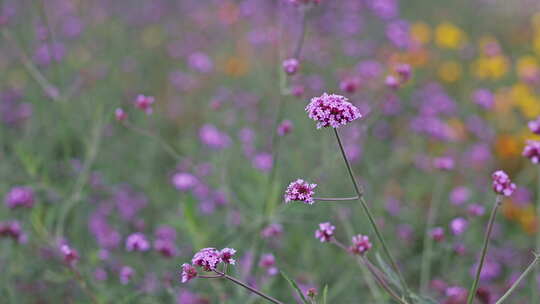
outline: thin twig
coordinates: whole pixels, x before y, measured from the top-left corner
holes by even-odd
[[[347,201],[356,200],[360,197],[356,196],[353,196],[355,197],[346,197],[332,198],[328,198],[314,197],[313,199],[317,201]]]
[[[534,269],[534,267],[539,260],[540,259],[540,255],[537,253],[533,253],[535,257],[534,259],[524,271],[512,285],[505,293],[495,304],[500,304],[502,303],[513,293],[520,283],[528,274],[530,272]]]
[[[265,299],[273,303],[278,304],[284,304],[284,303],[268,295],[267,295],[260,291],[250,286],[243,282],[242,282],[235,278],[217,270],[214,270],[214,272],[231,281],[238,285],[243,287]]]
[[[467,304],[472,304],[479,284],[480,276],[487,253],[490,239],[498,208],[499,208],[502,202],[503,196],[501,195],[497,195],[496,200],[491,213],[488,223],[487,230],[486,230],[484,242],[479,263],[477,269],[475,277],[468,296]]]

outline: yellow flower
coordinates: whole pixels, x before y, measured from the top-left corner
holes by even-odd
[[[523,56],[518,59],[516,65],[516,72],[521,79],[525,79],[525,80],[533,78],[537,75],[539,71],[539,67],[538,62],[536,58],[532,56]]]
[[[435,41],[437,45],[441,48],[457,49],[462,46],[465,40],[465,35],[460,28],[449,22],[444,23],[440,24],[436,27],[435,34]]]
[[[509,67],[509,63],[506,57],[502,55],[499,55],[490,57],[487,56],[483,56],[474,61],[472,67],[475,76],[480,79],[486,79],[497,80],[504,76],[507,72]]]
[[[539,98],[535,95],[533,91],[530,87],[523,83],[518,83],[512,87],[510,92],[513,103],[520,111],[522,115],[529,119],[536,118],[540,113],[540,102]]]
[[[417,22],[413,24],[412,25],[410,29],[410,33],[413,40],[420,44],[428,44],[431,38],[431,28],[426,23],[422,22]]]
[[[462,69],[461,65],[458,62],[454,61],[445,61],[439,66],[438,71],[438,75],[441,80],[445,82],[451,83],[456,81],[461,77]]]

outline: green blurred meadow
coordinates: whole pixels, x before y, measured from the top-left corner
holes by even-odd
[[[368,234],[374,245],[367,257],[386,272],[383,252],[360,205],[355,201],[284,204],[283,194],[288,184],[298,177],[317,184],[316,197],[343,197],[356,195],[331,128],[317,129],[304,110],[310,99],[325,92],[345,95],[365,117],[340,128],[346,151],[374,216],[410,288],[418,292],[425,255],[426,221],[430,206],[441,205],[433,225],[444,229],[444,240],[434,242],[430,260],[431,271],[424,295],[432,299],[413,303],[465,303],[477,263],[490,210],[495,200],[490,177],[494,170],[504,169],[519,186],[513,196],[505,198],[496,221],[476,303],[495,304],[532,260],[537,249],[539,168],[521,154],[527,140],[539,140],[526,125],[540,115],[540,2],[531,0],[498,1],[352,0],[331,1],[255,0],[122,0],[6,0],[0,1],[0,190],[5,202],[0,208],[0,303],[266,303],[261,299],[226,280],[197,279],[181,284],[181,268],[201,247],[235,248],[237,264],[228,273],[287,303],[302,303],[284,277],[269,270],[274,267],[296,281],[303,293],[315,287],[319,294],[312,303],[324,304],[323,293],[327,287],[326,303],[396,303],[376,284],[360,261],[332,244],[319,242],[313,235],[320,222],[335,224],[335,238],[348,245],[353,234]],[[535,269],[505,303],[539,303],[540,276]],[[386,87],[385,79],[400,62],[412,66],[412,78],[397,90]],[[126,251],[126,239],[134,232],[144,233],[152,248],[142,252]],[[167,255],[155,247],[163,226],[175,232]],[[13,189],[19,187],[31,192],[30,206],[12,207]],[[74,266],[66,264],[59,249],[63,243],[77,250],[80,259]],[[286,75],[281,61],[297,55],[301,65],[296,75]],[[146,114],[135,103],[139,94],[155,97],[152,114]],[[456,163],[452,171],[437,170],[433,160],[444,155]],[[275,130],[285,120],[292,122],[292,131],[282,137]],[[260,266],[260,259],[267,253],[276,257],[273,267]],[[179,186],[174,177],[181,173],[192,184]],[[134,272],[127,281],[122,279],[122,269],[128,265]],[[8,226],[17,220],[21,227],[16,236]],[[463,231],[452,225],[457,218],[466,221]],[[128,116],[119,122],[115,110],[122,109]]]

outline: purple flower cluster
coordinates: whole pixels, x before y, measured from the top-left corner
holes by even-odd
[[[497,194],[507,196],[511,196],[512,194],[516,189],[516,185],[512,182],[510,178],[504,171],[500,170],[498,170],[492,174],[492,176],[493,184],[492,182],[493,189]]]
[[[314,196],[314,189],[318,184],[311,184],[301,179],[297,179],[297,180],[289,184],[285,192],[284,198],[286,203],[293,201],[300,201],[309,204],[314,204],[313,194]]]
[[[66,244],[62,244],[64,245],[60,246],[60,251],[62,255],[64,262],[71,266],[73,266],[79,259],[79,255],[77,251]]]
[[[538,164],[540,161],[540,141],[532,140],[528,140],[526,145],[524,148],[522,155],[530,159],[533,164]]]
[[[540,117],[538,117],[538,118],[534,120],[529,122],[528,125],[529,128],[531,132],[533,132],[535,134],[540,135]]]
[[[329,242],[333,238],[335,227],[329,222],[319,223],[319,227],[320,228],[315,231],[315,237],[321,241],[319,242]]]
[[[438,157],[433,160],[433,164],[436,169],[444,171],[449,171],[453,169],[454,167],[454,162],[453,158],[449,157]]]
[[[362,117],[361,113],[355,106],[350,103],[346,97],[339,95],[325,93],[319,97],[314,97],[305,109],[309,117],[317,122],[317,128],[328,127],[338,128],[352,121]]]
[[[216,271],[219,264],[222,263],[233,265],[235,264],[234,256],[237,250],[230,248],[225,248],[220,251],[214,248],[204,248],[197,252],[192,259],[192,265],[185,263],[182,265],[181,282],[185,283],[197,276],[197,271],[195,266],[200,267],[205,271]]]
[[[290,58],[283,61],[282,65],[284,72],[288,74],[289,75],[294,75],[298,71],[300,63],[299,63],[298,59],[294,58]]]
[[[352,237],[352,244],[349,248],[349,251],[354,254],[361,255],[363,255],[372,248],[372,244],[370,241],[368,236],[360,234],[359,234]]]
[[[8,237],[19,243],[24,243],[26,240],[26,235],[22,230],[22,228],[20,222],[15,220],[10,221],[0,222],[0,237]]]
[[[5,199],[5,203],[7,207],[12,209],[18,207],[22,207],[31,208],[34,204],[35,200],[34,195],[32,188],[24,186],[17,186],[10,189],[10,191],[6,194]]]
[[[155,100],[156,99],[152,96],[146,96],[142,94],[140,94],[136,97],[135,102],[135,106],[149,115],[153,113],[153,110],[152,105],[154,104]]]
[[[146,238],[144,234],[137,232],[137,233],[130,234],[126,240],[126,250],[131,252],[132,251],[142,251],[140,252],[146,251],[150,249],[150,244]]]

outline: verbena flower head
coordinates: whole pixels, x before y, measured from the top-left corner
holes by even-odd
[[[410,78],[412,74],[412,69],[410,65],[405,63],[403,63],[395,66],[395,71],[396,73],[400,78],[401,83],[407,82]]]
[[[532,140],[528,140],[526,145],[524,148],[522,155],[528,158],[532,161],[533,164],[538,164],[540,161],[540,141]]]
[[[311,184],[301,179],[297,179],[297,180],[289,184],[285,192],[284,198],[286,203],[293,201],[300,201],[309,204],[313,204],[314,202],[313,197],[314,193],[313,189],[318,185],[316,184]]]
[[[206,271],[211,271],[216,270],[218,264],[222,261],[221,258],[220,252],[214,248],[204,248],[197,252],[192,259],[192,264],[196,266],[202,267]]]
[[[272,223],[264,228],[261,232],[261,236],[264,238],[268,238],[279,237],[283,232],[283,227],[281,224],[277,223]]]
[[[128,115],[127,114],[122,108],[117,108],[115,111],[115,117],[117,121],[122,121],[126,120]]]
[[[429,232],[430,237],[436,241],[438,242],[443,240],[444,238],[444,228],[440,227],[433,227]]]
[[[153,113],[153,109],[152,106],[156,99],[152,96],[146,96],[141,94],[136,97],[135,102],[135,106],[140,109],[144,111],[145,113],[149,115]]]
[[[130,281],[133,276],[134,276],[135,272],[133,268],[129,266],[122,266],[120,270],[119,276],[121,284],[123,285],[127,285]]]
[[[300,63],[299,63],[298,59],[294,58],[290,58],[283,61],[282,65],[284,72],[288,74],[289,75],[293,75],[298,71]]]
[[[485,211],[485,207],[479,204],[471,204],[467,207],[467,211],[470,216],[480,216],[484,215]]]
[[[174,242],[168,239],[158,239],[154,241],[154,249],[165,257],[169,258],[175,256],[177,252]]]
[[[279,136],[284,136],[292,132],[293,128],[293,124],[292,121],[288,120],[284,120],[284,121],[280,123],[277,129],[277,132]]]
[[[339,95],[325,93],[319,97],[312,98],[310,103],[306,107],[305,109],[309,117],[317,122],[317,128],[328,127],[338,128],[352,121],[362,117],[361,113],[355,106],[350,103],[346,97]]]
[[[534,120],[529,122],[528,125],[529,129],[535,134],[540,135],[540,116]]]
[[[512,194],[516,189],[516,184],[512,183],[509,177],[504,171],[500,170],[498,170],[492,174],[493,185],[493,189],[497,194],[507,196],[511,196]]]
[[[436,169],[447,171],[452,170],[454,167],[454,162],[453,158],[449,157],[438,157],[433,160],[433,164]]]
[[[182,283],[186,283],[196,277],[197,277],[197,273],[198,275],[196,268],[191,265],[187,263],[185,263],[181,266],[182,268],[181,277],[181,281]]]
[[[321,241],[319,242],[329,242],[333,237],[334,232],[335,228],[330,222],[324,222],[326,223],[321,223],[320,222],[319,227],[320,228],[315,231],[315,237]]]
[[[451,221],[450,226],[451,230],[454,235],[460,235],[464,233],[468,227],[468,221],[465,219],[461,217],[457,217]]]
[[[64,245],[60,246],[60,251],[65,262],[70,265],[74,265],[79,259],[79,255],[77,251],[66,244],[62,244]]]
[[[189,173],[179,172],[172,176],[172,183],[178,191],[186,191],[191,189],[195,187],[199,182],[197,178],[193,175]]]
[[[150,244],[144,235],[145,234],[139,233],[138,232],[136,233],[130,234],[126,240],[126,250],[131,252],[132,251],[146,251],[150,249]]]
[[[360,85],[360,82],[358,78],[354,77],[350,77],[343,79],[340,83],[340,89],[343,91],[347,93],[352,93],[356,92],[356,91]]]
[[[370,241],[368,236],[360,234],[359,234],[352,237],[352,244],[349,248],[350,252],[354,254],[361,255],[363,255],[372,248],[372,244]]]
[[[275,257],[274,255],[270,253],[266,253],[261,256],[261,258],[259,262],[259,266],[265,269],[266,269],[268,275],[273,276],[279,273],[277,266],[276,268],[276,262]]]
[[[9,192],[5,195],[5,203],[8,208],[12,208],[21,207],[31,208],[34,204],[34,193],[32,188],[24,186],[18,186],[11,188]]]
[[[15,220],[10,221],[0,222],[0,237],[9,237],[16,241],[20,243],[22,243],[26,237],[22,230],[22,228],[20,222]]]
[[[233,265],[235,264],[235,260],[233,259],[234,255],[236,252],[236,250],[232,248],[225,248],[220,251],[220,257],[222,262]]]

